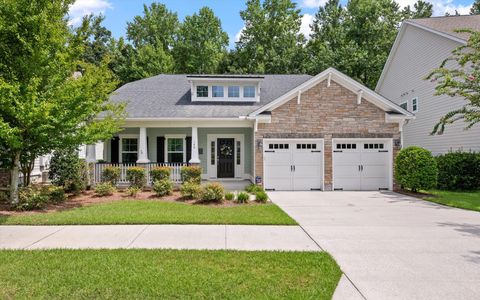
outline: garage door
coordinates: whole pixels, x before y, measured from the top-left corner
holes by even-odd
[[[323,181],[323,140],[268,140],[264,142],[264,182],[266,190],[322,190]]]
[[[392,154],[390,150],[390,143],[387,141],[380,141],[376,140],[368,141],[357,141],[343,140],[333,142],[333,168],[334,190],[385,190],[389,189],[390,173],[390,159]]]

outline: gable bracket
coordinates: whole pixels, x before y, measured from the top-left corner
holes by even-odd
[[[359,105],[361,104],[361,100],[363,95],[363,90],[359,90],[357,94],[357,104]]]

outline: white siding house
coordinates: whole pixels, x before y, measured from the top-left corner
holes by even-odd
[[[452,150],[475,151],[480,151],[480,124],[468,130],[464,130],[466,123],[459,121],[446,127],[444,135],[430,135],[434,126],[442,116],[451,111],[461,107],[464,103],[462,99],[445,96],[434,96],[435,83],[424,79],[433,69],[438,68],[443,61],[451,55],[452,50],[465,43],[468,35],[453,32],[457,28],[472,28],[480,31],[480,16],[454,16],[412,20],[405,21],[402,25],[376,88],[378,93],[415,114],[416,118],[408,121],[403,130],[404,146],[417,145],[431,150],[433,154],[441,154]]]

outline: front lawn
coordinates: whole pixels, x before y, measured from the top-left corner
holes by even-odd
[[[461,208],[476,211],[480,211],[480,191],[467,192],[465,191],[451,191],[433,190],[428,192],[431,196],[422,197],[426,200],[437,203],[453,207]]]
[[[114,224],[237,224],[282,225],[294,225],[298,224],[277,206],[271,203],[265,204],[251,204],[232,206],[223,206],[192,204],[152,200],[120,200],[116,201],[90,205],[61,211],[25,213],[14,215],[0,215],[0,224],[47,225],[85,225]]]
[[[226,251],[163,250],[48,250],[44,251],[0,251],[0,299],[188,299],[331,299],[342,272],[330,255],[324,252],[250,252]]]

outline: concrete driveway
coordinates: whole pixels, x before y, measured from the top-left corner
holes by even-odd
[[[314,240],[325,250],[332,254],[348,278],[366,299],[480,299],[480,213],[447,207],[390,192],[270,192],[271,199],[295,219]]]

